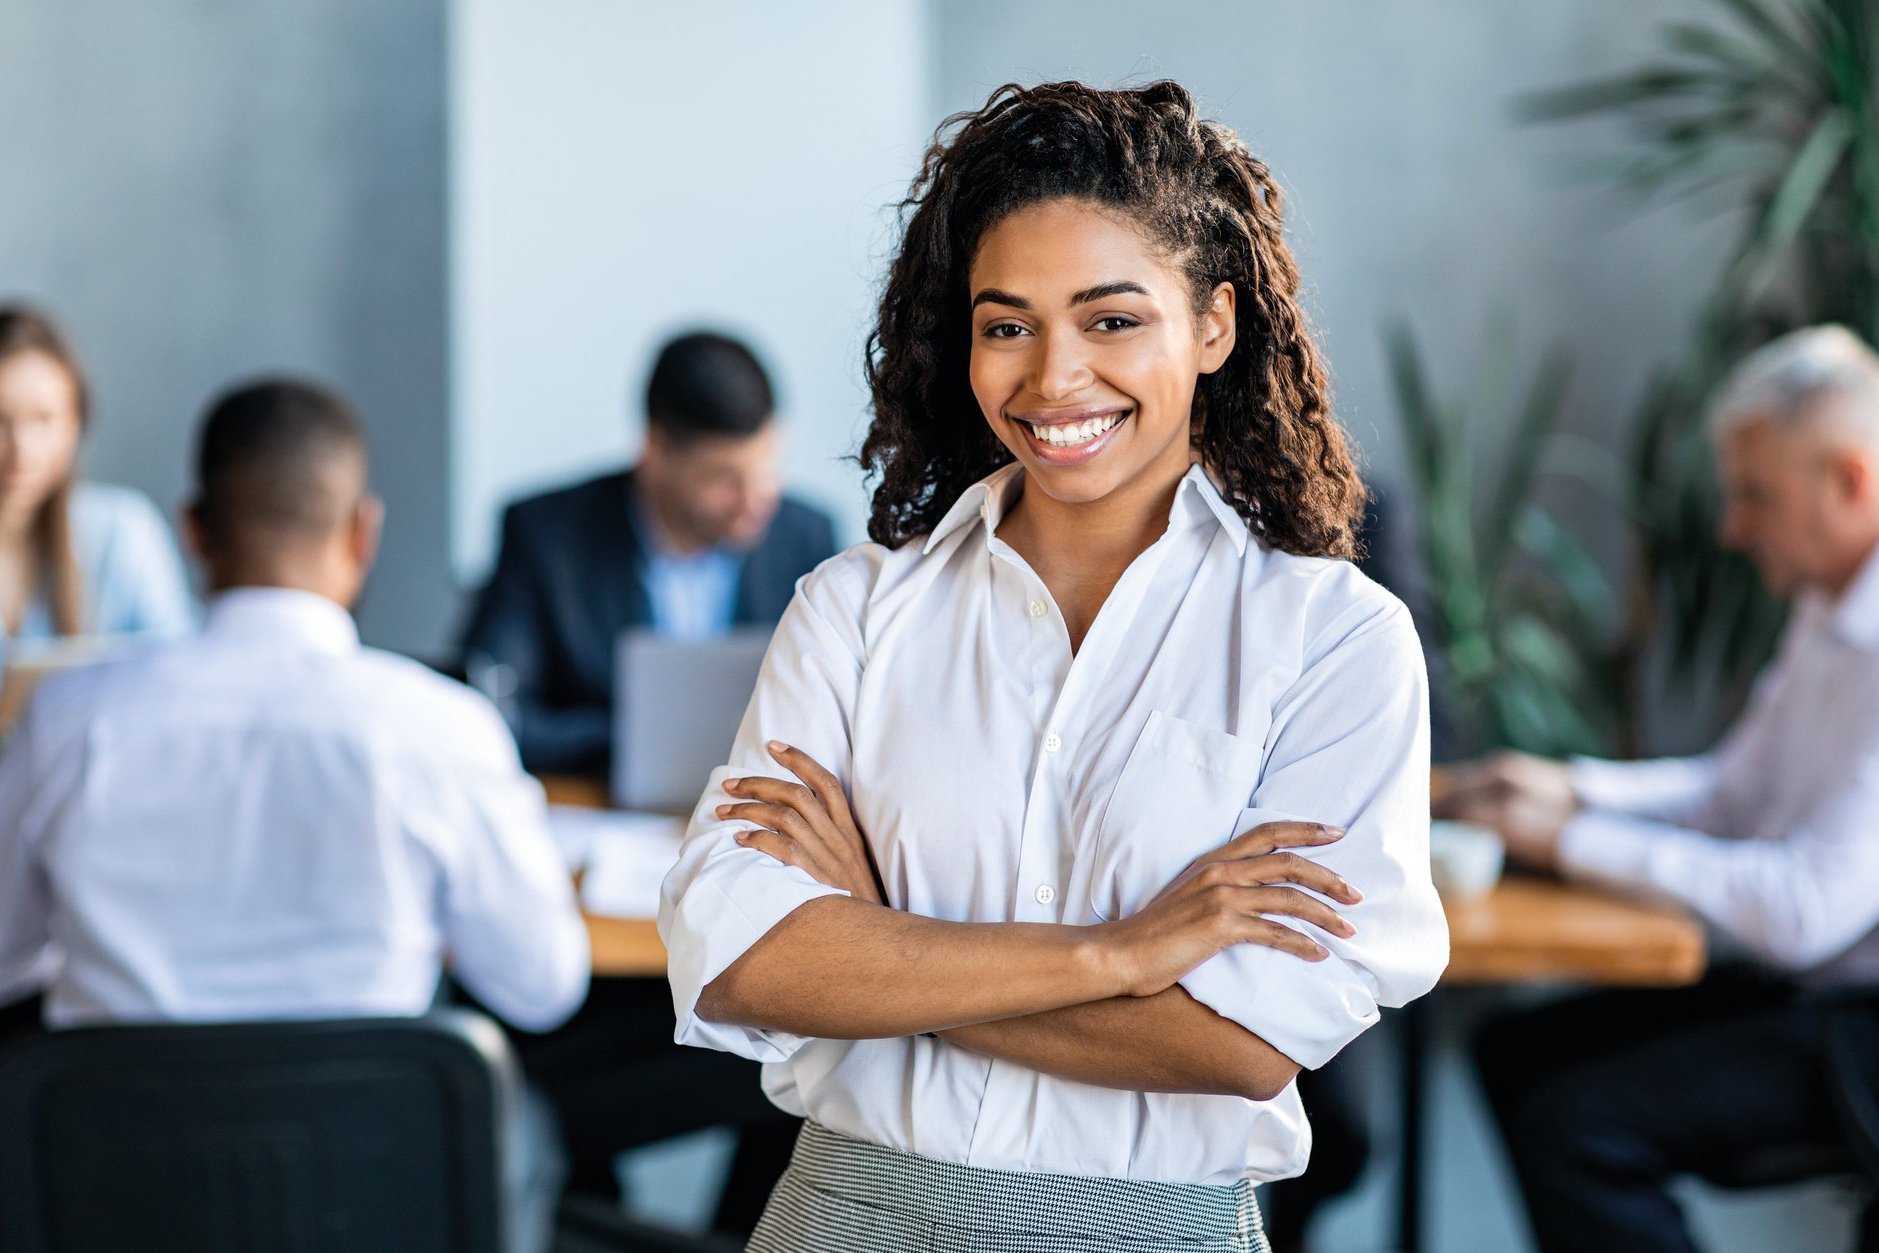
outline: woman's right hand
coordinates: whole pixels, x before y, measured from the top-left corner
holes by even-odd
[[[1345,834],[1340,828],[1312,823],[1283,821],[1260,824],[1192,863],[1134,916],[1098,926],[1113,959],[1117,961],[1128,996],[1152,996],[1174,985],[1183,975],[1217,953],[1238,943],[1261,944],[1312,961],[1323,960],[1329,952],[1300,931],[1271,920],[1272,916],[1296,917],[1344,939],[1355,935],[1355,928],[1329,905],[1299,889],[1306,888],[1349,906],[1361,901],[1361,893],[1325,866],[1286,849],[1331,845]]]

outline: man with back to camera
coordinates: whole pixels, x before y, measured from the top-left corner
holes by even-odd
[[[1626,763],[1580,760],[1567,764],[1507,753],[1456,768],[1444,813],[1496,827],[1517,860],[1591,881],[1668,896],[1688,905],[1753,959],[1741,968],[1720,967],[1694,989],[1591,994],[1500,1019],[1481,1035],[1480,1072],[1513,1158],[1540,1246],[1548,1250],[1695,1249],[1668,1184],[1679,1173],[1750,1187],[1860,1168],[1875,1148],[1845,1115],[1848,1109],[1878,1110],[1879,1045],[1879,358],[1846,329],[1821,326],[1782,337],[1744,360],[1723,386],[1710,412],[1725,498],[1722,538],[1751,557],[1768,588],[1796,603],[1778,654],[1742,716],[1710,753],[1695,758]],[[1861,1248],[1879,1248],[1879,1214],[1868,1205]]]
[[[823,513],[779,494],[774,393],[763,368],[748,346],[721,335],[694,331],[661,348],[647,385],[645,447],[637,466],[515,503],[505,513],[497,563],[473,610],[462,644],[463,667],[472,680],[501,692],[525,762],[532,771],[605,775],[612,751],[615,643],[624,628],[645,626],[676,638],[703,639],[738,625],[774,625],[794,594],[796,580],[835,552],[832,524]],[[739,1145],[712,1225],[728,1235],[747,1236],[788,1160],[799,1125],[762,1095],[759,1066],[740,1057],[677,1046],[669,986],[661,979],[598,979],[580,1013],[562,1029],[540,1038],[515,1037],[525,1068],[555,1103],[569,1152],[571,1190],[611,1196],[615,1189],[614,1160],[623,1150],[714,1125],[734,1127]]]
[[[375,555],[383,508],[367,491],[367,447],[350,407],[324,388],[283,380],[254,383],[217,400],[202,429],[188,535],[206,567],[213,596],[201,634],[122,660],[46,679],[0,758],[0,1001],[23,989],[6,982],[55,950],[44,992],[44,1020],[52,1028],[115,1022],[263,1020],[422,1015],[434,1004],[444,964],[492,1010],[526,1030],[549,1030],[575,1010],[587,987],[588,943],[567,876],[548,833],[542,788],[522,771],[506,726],[483,697],[406,659],[361,646],[350,613]],[[531,1143],[510,1157],[517,1249],[545,1249],[557,1180],[529,1157]]]
[[[611,762],[615,644],[624,628],[645,626],[676,638],[705,638],[738,625],[774,625],[792,596],[797,579],[835,552],[832,525],[826,514],[779,494],[774,394],[764,369],[748,347],[722,335],[696,331],[671,340],[660,350],[647,387],[645,445],[637,466],[517,502],[505,510],[497,562],[474,607],[461,644],[465,670],[475,682],[490,674],[503,695],[526,767],[537,772],[604,776]]]

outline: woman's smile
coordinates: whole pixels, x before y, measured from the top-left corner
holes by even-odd
[[[1135,412],[1133,407],[1085,407],[1007,415],[1025,434],[1039,459],[1054,465],[1076,465],[1092,460],[1111,444],[1120,428]]]

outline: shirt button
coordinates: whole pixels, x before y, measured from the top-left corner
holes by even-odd
[[[1046,752],[1055,753],[1061,748],[1062,742],[1060,736],[1055,733],[1049,733],[1045,738],[1043,742],[1043,747]]]
[[[1029,609],[1030,615],[1034,618],[1042,618],[1047,612],[1047,606],[1040,600],[1034,600],[1030,602]]]
[[[1054,888],[1048,884],[1042,884],[1035,889],[1034,896],[1037,902],[1044,905],[1049,905],[1054,901],[1056,894]]]

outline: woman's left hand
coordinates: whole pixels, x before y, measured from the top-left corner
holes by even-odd
[[[885,905],[885,894],[870,849],[853,816],[838,779],[805,753],[775,740],[766,745],[772,757],[803,782],[798,783],[758,776],[726,779],[721,786],[742,803],[719,805],[715,813],[720,819],[752,822],[760,829],[738,832],[737,842],[802,869],[823,884],[848,891],[856,899]]]

